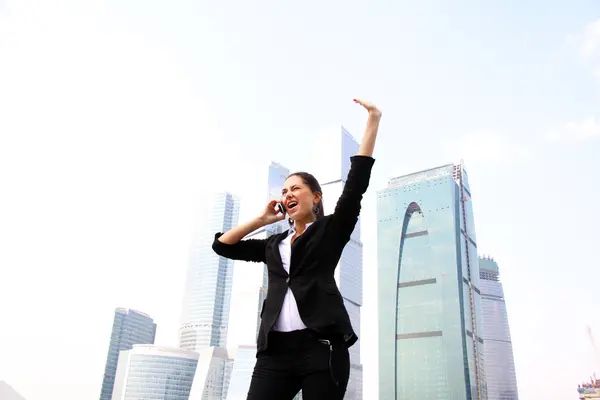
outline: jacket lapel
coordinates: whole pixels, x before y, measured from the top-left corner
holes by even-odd
[[[290,231],[285,231],[285,232],[278,234],[278,236],[272,242],[274,247],[273,252],[274,250],[275,259],[277,267],[282,273],[284,276],[288,276],[288,274],[283,266],[282,261],[281,254],[279,248],[279,244],[288,236],[289,232]]]
[[[306,241],[308,241],[313,233],[313,231],[318,222],[314,222],[309,226],[308,226],[303,234],[296,238],[294,242],[291,246],[290,269],[290,276],[295,275],[298,271],[299,267],[297,266],[298,260],[301,260],[304,252],[304,248],[306,244]]]

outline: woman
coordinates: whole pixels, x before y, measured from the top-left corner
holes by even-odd
[[[354,99],[369,112],[365,134],[357,154],[351,158],[351,166],[344,189],[332,215],[325,216],[322,203],[322,193],[319,183],[312,175],[302,172],[290,175],[284,183],[281,201],[270,201],[258,217],[223,234],[217,232],[212,249],[221,256],[232,259],[266,263],[268,268],[268,292],[261,311],[261,326],[257,341],[257,358],[247,400],[290,400],[302,389],[304,400],[330,400],[343,399],[349,378],[350,364],[348,350],[358,339],[351,325],[350,320],[334,278],[334,272],[343,250],[353,231],[359,216],[362,197],[367,189],[374,160],[372,156],[381,115],[380,111],[370,103]],[[262,227],[283,220],[285,216],[281,209],[288,213],[290,224],[289,231],[262,239],[241,240],[248,234]]]

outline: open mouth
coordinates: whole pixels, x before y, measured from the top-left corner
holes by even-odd
[[[291,211],[293,211],[298,204],[298,202],[296,201],[291,201],[287,204],[287,208],[288,212]]]

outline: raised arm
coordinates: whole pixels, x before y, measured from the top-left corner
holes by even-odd
[[[349,239],[356,224],[360,213],[362,198],[368,187],[372,168],[374,161],[372,157],[382,112],[373,105],[367,102],[356,99],[354,101],[364,107],[368,112],[368,117],[367,124],[364,135],[357,154],[351,158],[351,167],[341,195],[338,201],[332,218],[333,225],[337,231],[336,234],[344,244]]]
[[[270,201],[261,214],[256,218],[246,223],[231,229],[224,234],[220,232],[215,235],[215,239],[212,246],[213,250],[219,255],[231,259],[258,262],[266,262],[265,249],[267,239],[254,239],[242,240],[245,236],[262,227],[281,220],[286,216],[279,214],[276,210],[277,201]]]
[[[354,102],[363,106],[368,112],[368,116],[367,125],[357,155],[372,157],[378,131],[380,121],[382,114],[380,110],[372,104],[359,99],[354,99]]]

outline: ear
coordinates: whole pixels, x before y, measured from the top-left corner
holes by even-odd
[[[313,205],[317,205],[322,199],[322,194],[318,192],[314,192],[316,193],[313,193]]]

